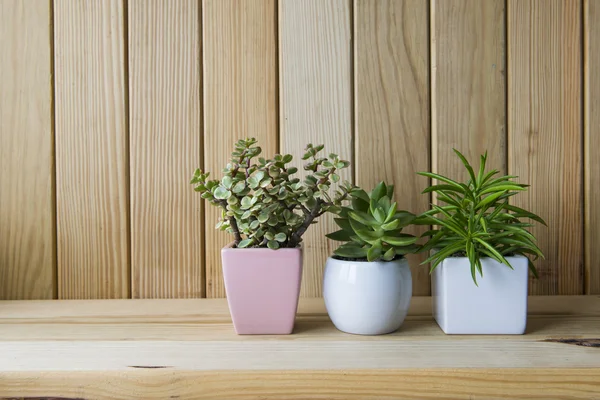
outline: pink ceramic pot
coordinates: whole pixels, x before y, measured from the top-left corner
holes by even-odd
[[[290,334],[293,330],[301,284],[302,268],[302,248],[286,248],[275,250],[264,248],[238,249],[228,245],[221,251],[225,286],[229,307],[235,330],[237,334]]]

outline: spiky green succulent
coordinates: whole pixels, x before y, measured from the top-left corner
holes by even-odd
[[[418,247],[415,243],[418,239],[411,234],[402,233],[403,228],[411,224],[416,216],[408,211],[397,210],[397,202],[392,202],[394,187],[381,182],[369,193],[359,188],[351,189],[350,194],[352,200],[351,207],[343,207],[337,212],[338,216],[335,221],[341,229],[326,236],[331,239],[344,242],[333,254],[348,259],[366,260],[370,262],[379,260],[390,261],[400,256],[418,251]]]
[[[329,194],[332,184],[340,181],[339,171],[350,166],[349,162],[341,159],[335,154],[331,154],[327,157],[320,157],[319,153],[324,149],[323,145],[314,146],[310,144],[306,147],[303,159],[308,161],[303,168],[310,173],[303,181],[293,176],[298,172],[298,168],[291,166],[293,158],[291,154],[275,155],[273,159],[257,158],[261,153],[261,148],[257,146],[256,138],[237,141],[231,160],[223,171],[224,175],[221,180],[208,180],[209,174],[197,169],[191,181],[196,191],[201,193],[201,197],[222,209],[221,220],[217,223],[216,228],[234,234],[234,247],[267,247],[273,249],[284,247],[293,248],[298,246],[302,240],[302,236],[310,225],[317,222],[317,218],[327,211],[337,212],[354,186],[347,182],[341,183],[333,196]]]
[[[445,176],[429,172],[422,172],[418,174],[440,181],[426,189],[422,193],[436,193],[438,201],[445,204],[432,206],[433,209],[420,215],[416,223],[437,227],[422,235],[430,238],[420,251],[436,250],[424,263],[431,262],[431,272],[446,258],[457,255],[469,257],[472,279],[477,284],[476,273],[483,274],[482,269],[481,258],[488,257],[513,268],[506,257],[512,255],[531,255],[543,258],[543,253],[536,244],[536,238],[526,229],[533,226],[530,220],[546,225],[543,219],[532,213],[509,203],[509,198],[527,189],[528,185],[518,183],[512,180],[518,177],[508,175],[495,178],[499,170],[486,171],[487,153],[479,157],[481,161],[477,175],[463,154],[454,149],[469,175],[469,180],[465,183],[455,181]],[[537,278],[536,269],[530,259],[529,268]]]

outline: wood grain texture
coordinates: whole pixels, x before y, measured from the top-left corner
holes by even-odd
[[[585,109],[584,113],[585,129],[585,161],[584,165],[585,171],[585,216],[584,220],[585,228],[585,294],[600,294],[600,264],[593,261],[600,259],[600,211],[600,192],[598,188],[600,184],[600,76],[598,72],[600,68],[600,0],[585,0],[584,4],[585,22],[584,71]]]
[[[416,172],[429,170],[430,137],[429,120],[429,34],[427,30],[428,10],[427,3],[419,0],[355,0],[354,7],[354,50],[355,126],[356,184],[369,190],[382,180],[395,184],[395,198],[399,208],[418,214],[429,209],[429,197],[419,193],[427,187],[428,181],[417,176]],[[424,256],[408,256],[412,272],[414,295],[430,295],[430,284],[428,269],[418,264],[424,260]],[[408,233],[422,234],[426,229],[412,227]]]
[[[249,372],[173,371],[169,369],[133,369],[129,371],[107,372],[100,374],[89,372],[46,372],[42,373],[22,372],[0,374],[0,396],[54,396],[111,400],[128,400],[132,398],[142,398],[150,400],[161,400],[169,397],[184,400],[232,399],[236,400],[271,399],[275,400],[284,399],[298,400],[315,399],[348,400],[406,400],[421,399],[482,400],[538,398],[550,399],[592,400],[597,399],[600,393],[599,376],[600,370],[587,368],[565,370],[558,368],[528,369],[525,374],[522,369],[437,369],[309,371],[271,371]]]
[[[50,6],[48,1],[37,1],[1,0],[0,5],[0,248],[0,299],[52,299],[55,295],[55,271],[56,267],[54,213],[54,157],[52,123],[51,49]]]
[[[581,1],[508,1],[509,79],[508,87],[509,111],[509,173],[520,177],[521,182],[531,184],[528,192],[515,196],[513,204],[530,210],[539,215],[549,224],[548,228],[541,226],[533,228],[532,232],[537,238],[546,260],[537,260],[536,265],[541,278],[530,282],[530,294],[583,294],[583,286],[582,163],[582,75]]]
[[[437,326],[431,328],[431,297],[416,297],[412,303],[408,319],[399,331],[391,335],[371,336],[348,335],[336,330],[327,317],[322,299],[300,299],[296,334],[282,336],[234,335],[225,299],[166,300],[1,301],[0,332],[0,396],[54,396],[101,399],[116,398],[252,399],[265,398],[371,398],[376,399],[431,398],[482,399],[505,398],[555,398],[594,399],[600,395],[600,348],[568,345],[559,341],[597,336],[600,319],[600,296],[545,296],[529,298],[529,324],[538,326],[524,335],[494,336],[444,335]],[[23,335],[14,338],[9,330],[23,328]]]
[[[292,0],[279,0],[280,90],[280,145],[282,152],[292,154],[299,164],[307,143],[325,144],[324,154],[335,153],[345,160],[353,160],[352,103],[352,28],[350,0],[333,0],[329,1],[313,0],[300,1]],[[323,272],[326,260],[339,244],[328,239],[324,235],[337,229],[331,215],[323,215],[317,224],[312,226],[303,237],[304,253],[304,268],[301,295],[307,297],[321,296]],[[340,172],[343,180],[352,180],[352,172],[350,168]]]
[[[202,200],[189,186],[190,174],[201,164],[200,43],[200,3],[195,0],[178,1],[174,3],[160,0],[131,0],[128,5],[130,124],[131,208],[132,298],[169,298],[202,297],[204,292],[203,269],[203,248]]]
[[[129,296],[128,179],[128,144],[125,106],[124,17],[122,0],[90,1],[56,0],[54,4],[56,131],[58,277],[58,294],[60,298],[123,298]]]
[[[249,342],[264,341],[266,337],[258,335],[235,335],[226,301],[222,299],[146,299],[142,300],[114,300],[14,301],[0,303],[2,314],[0,318],[0,338],[7,342],[77,341],[84,340],[90,342],[115,341],[126,339],[130,341],[192,341]],[[343,334],[335,329],[328,316],[322,298],[301,298],[299,305],[294,334],[276,337],[280,341],[327,342],[359,341],[364,342],[409,341],[417,339],[423,341],[461,340],[472,343],[482,340],[497,339],[515,339],[515,336],[458,335],[444,335],[431,316],[431,297],[413,297],[408,315],[400,330],[388,335],[361,337]],[[599,337],[600,320],[600,296],[539,296],[529,298],[527,332],[523,339],[539,341],[551,339],[582,339]]]
[[[466,180],[468,175],[464,167],[451,148],[455,148],[463,153],[472,164],[479,166],[479,156],[488,150],[488,168],[506,172],[506,143],[505,4],[505,0],[461,0],[455,1],[431,0],[431,69],[432,122],[432,170],[455,179]]]
[[[212,173],[212,177],[220,179],[222,170],[229,161],[236,141],[243,138],[257,137],[265,157],[272,157],[277,151],[278,136],[277,85],[277,49],[276,0],[249,0],[240,3],[234,0],[203,0],[203,13],[204,120],[204,169]],[[225,233],[212,229],[220,217],[220,210],[207,203],[205,220],[206,254],[206,297],[225,297],[222,275],[220,249],[232,241],[232,237]]]

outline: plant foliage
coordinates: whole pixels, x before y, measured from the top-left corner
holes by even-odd
[[[342,207],[337,213],[339,217],[334,220],[341,229],[326,236],[331,239],[344,242],[334,253],[338,256],[349,259],[365,259],[370,262],[379,260],[390,261],[398,256],[415,252],[419,248],[415,243],[418,239],[413,235],[402,233],[402,229],[413,222],[415,215],[407,211],[397,210],[397,203],[392,203],[394,187],[381,181],[370,193],[366,193],[363,189],[355,188],[350,192],[352,203],[351,207]]]
[[[440,182],[425,189],[423,193],[436,193],[437,199],[445,205],[432,205],[432,209],[418,217],[416,223],[438,227],[425,233],[429,239],[420,251],[436,250],[423,264],[431,262],[430,272],[434,270],[445,258],[456,255],[466,256],[470,260],[472,280],[477,284],[476,271],[482,276],[481,257],[489,257],[513,269],[506,257],[512,255],[532,255],[536,259],[543,256],[534,236],[526,229],[533,226],[530,220],[546,225],[542,218],[521,208],[509,204],[508,199],[520,192],[525,191],[528,185],[518,183],[512,180],[517,176],[502,176],[494,178],[499,172],[498,170],[486,171],[487,152],[481,156],[479,169],[477,173],[462,154],[454,149],[470,176],[466,183],[457,182],[447,177],[429,172],[419,172],[420,175],[434,179]],[[537,273],[533,263],[529,259],[529,267],[536,278]]]
[[[298,172],[297,168],[290,165],[293,158],[290,154],[283,155],[277,154],[272,160],[258,157],[261,153],[261,148],[257,146],[257,140],[253,138],[237,141],[231,160],[223,171],[224,175],[221,180],[208,180],[209,174],[197,169],[191,181],[196,191],[201,193],[201,197],[222,209],[222,217],[215,228],[234,234],[235,247],[267,247],[273,249],[284,247],[294,248],[300,244],[302,236],[310,225],[325,212],[338,210],[354,186],[347,182],[342,183],[331,197],[329,193],[332,184],[340,181],[339,171],[350,166],[349,161],[341,160],[337,154],[331,154],[327,157],[320,157],[323,145],[314,146],[310,144],[306,147],[303,159],[308,161],[303,167],[309,173],[303,181],[293,176]]]

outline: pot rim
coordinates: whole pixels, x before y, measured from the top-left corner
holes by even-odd
[[[274,250],[267,247],[253,248],[236,248],[232,247],[234,243],[233,241],[222,247],[222,250],[241,251],[241,250],[248,251],[263,251],[267,250],[272,251],[290,251],[303,250],[304,248],[303,243],[300,243],[298,247],[292,248],[281,248]]]
[[[409,266],[408,259],[405,257],[396,260],[388,261],[380,260],[382,261],[357,261],[345,260],[333,258],[333,256],[329,256],[326,262],[343,263],[349,263],[360,267],[367,268],[372,268],[379,265],[384,266],[391,266],[404,265]]]

